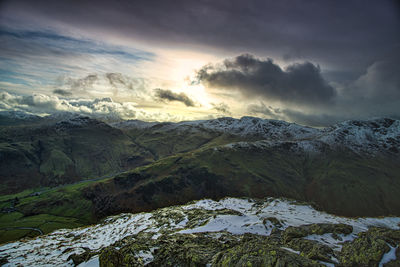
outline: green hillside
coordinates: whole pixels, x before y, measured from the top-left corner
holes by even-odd
[[[113,214],[125,211],[142,211],[189,201],[206,197],[216,198],[228,196],[267,197],[265,196],[286,197],[311,202],[321,209],[336,214],[348,216],[400,215],[400,203],[397,198],[400,193],[400,165],[397,158],[379,157],[362,157],[348,150],[336,151],[327,151],[323,154],[297,154],[287,150],[284,146],[280,149],[246,149],[207,149],[178,155],[161,160],[154,163],[117,176],[103,183],[93,184],[87,189],[86,196],[93,201],[96,213],[100,215]]]

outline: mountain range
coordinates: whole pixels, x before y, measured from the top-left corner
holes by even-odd
[[[4,242],[51,232],[60,228],[71,228],[96,223],[107,216],[130,212],[149,212],[159,208],[177,205],[204,198],[218,200],[225,197],[247,197],[261,199],[266,197],[287,198],[312,205],[315,209],[342,216],[359,217],[370,216],[400,216],[400,131],[400,121],[388,118],[346,121],[324,128],[313,128],[283,121],[246,117],[238,119],[228,117],[209,120],[180,122],[108,121],[67,113],[43,117],[9,112],[0,114],[0,209],[0,241]]]

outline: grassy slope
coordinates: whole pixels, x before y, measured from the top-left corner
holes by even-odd
[[[10,213],[0,213],[0,243],[39,234],[37,231],[20,229],[11,230],[12,227],[28,227],[39,228],[45,233],[61,228],[71,228],[96,222],[100,218],[108,214],[96,213],[92,201],[87,198],[88,187],[93,184],[100,186],[107,183],[108,178],[101,181],[88,181],[73,185],[66,185],[61,188],[47,188],[34,183],[27,184],[30,189],[17,193],[0,196],[0,208],[9,207],[12,199],[18,197],[21,201],[16,207],[18,211]],[[107,153],[109,149],[104,145],[116,143],[101,132],[95,133],[88,129],[76,129],[72,132],[66,133],[62,136],[49,136],[41,132],[42,146],[46,146],[46,150],[50,151],[50,155],[46,161],[40,165],[40,172],[46,174],[54,181],[49,185],[56,185],[63,182],[57,180],[57,174],[61,172],[66,162],[72,157],[82,168],[93,165],[92,158],[87,157],[88,150],[100,148]],[[165,157],[174,153],[191,150],[203,146],[205,147],[228,143],[241,138],[214,133],[200,132],[195,135],[178,138],[175,142],[171,142],[173,137],[180,134],[176,132],[166,132],[160,135],[138,130],[132,130],[124,134],[123,138],[117,134],[118,141],[123,146],[132,148],[133,157],[146,155],[147,159]],[[35,146],[30,142],[24,142],[25,148],[20,147],[27,136],[20,132],[20,137],[13,143],[1,143],[5,147],[10,147],[23,155],[21,160],[14,160],[11,164],[23,163],[27,165],[32,163],[24,156],[34,154]],[[29,194],[43,190],[47,191],[39,196],[28,197]],[[171,159],[167,158],[159,163],[155,162],[154,166],[163,165]],[[3,185],[4,192],[9,191],[9,185]],[[103,154],[104,158],[112,158],[109,154]],[[10,136],[9,132],[5,134],[3,129],[3,136]],[[34,180],[32,176],[31,172],[28,180]],[[69,147],[69,153],[62,152]],[[91,171],[83,173],[90,175]],[[124,177],[124,173],[117,177]],[[85,143],[90,139],[90,144]],[[120,192],[118,187],[116,193]],[[23,126],[18,131],[22,131]],[[5,149],[0,149],[4,153]],[[173,201],[168,201],[173,204]]]
[[[19,193],[20,202],[17,206],[18,212],[0,215],[1,228],[18,225],[41,228],[45,232],[64,227],[73,227],[93,223],[104,216],[124,212],[146,211],[161,207],[184,203],[194,199],[209,197],[217,199],[226,196],[240,196],[261,197],[272,196],[292,198],[313,203],[319,208],[339,215],[358,216],[400,215],[400,204],[397,199],[400,194],[400,172],[398,160],[382,157],[360,157],[349,151],[327,151],[323,156],[310,154],[304,155],[293,153],[284,148],[278,149],[221,149],[207,148],[168,157],[107,179],[81,183],[47,191],[39,196],[23,198],[24,194]],[[19,230],[17,231],[0,231],[0,243],[36,233]],[[6,199],[14,199],[13,195],[0,197],[0,205],[4,205]],[[27,196],[31,191],[26,191]]]
[[[318,155],[302,155],[293,153],[284,149],[277,150],[253,149],[226,150],[222,152],[212,149],[208,149],[168,157],[153,164],[117,176],[113,179],[100,184],[95,184],[87,190],[86,196],[94,201],[96,213],[100,216],[126,211],[142,211],[184,202],[205,197],[242,196],[258,197],[275,196],[282,196],[311,202],[326,211],[341,215],[358,216],[400,215],[400,205],[398,198],[400,191],[400,168],[397,160],[384,157],[360,157],[349,151],[328,151],[324,156]]]
[[[59,131],[54,124],[40,124],[27,127],[21,126],[12,126],[0,128],[0,178],[2,182],[0,186],[0,195],[14,193],[31,188],[73,183],[88,177],[95,177],[118,172],[151,163],[155,160],[178,153],[191,151],[199,148],[241,140],[241,138],[204,130],[189,134],[186,132],[177,130],[160,132],[155,129],[136,129],[124,131],[118,130],[98,121],[92,120],[89,124],[81,127],[68,127]]]
[[[0,178],[2,182],[0,188],[0,194],[4,194],[21,191],[25,189],[43,186],[56,186],[62,184],[75,182],[90,177],[94,177],[114,173],[151,162],[155,159],[148,151],[135,145],[130,138],[121,131],[100,123],[92,125],[64,130],[57,131],[53,125],[41,125],[33,127],[5,127],[0,130]]]
[[[93,213],[93,207],[92,202],[83,197],[82,190],[96,181],[85,181],[77,184],[64,186],[60,188],[53,188],[47,189],[38,196],[30,196],[35,190],[26,190],[17,194],[9,195],[3,195],[0,199],[0,207],[9,207],[12,200],[18,197],[20,203],[15,206],[17,211],[6,213],[0,213],[0,243],[15,240],[24,237],[32,237],[38,235],[39,231],[23,229],[14,229],[18,227],[24,227],[39,228],[45,234],[61,228],[73,228],[94,223],[97,221]]]
[[[131,137],[137,145],[144,148],[149,151],[158,159],[177,154],[197,150],[195,149],[210,147],[218,145],[226,144],[243,140],[251,140],[257,138],[247,138],[220,133],[204,129],[199,129],[195,131],[176,129],[165,131],[163,131],[156,129],[161,126],[156,126],[151,128],[138,130],[139,129],[127,130],[124,131],[127,135]]]

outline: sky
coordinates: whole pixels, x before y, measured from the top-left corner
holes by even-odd
[[[312,126],[325,126],[345,120],[378,117],[400,118],[400,6],[398,1],[384,0],[369,1],[361,0],[336,1],[332,0],[284,0],[280,1],[262,0],[184,0],[178,1],[152,0],[76,1],[57,0],[2,0],[0,4],[0,111],[14,111],[45,115],[61,112],[71,112],[100,117],[144,120],[149,121],[176,121],[248,116],[284,120]]]

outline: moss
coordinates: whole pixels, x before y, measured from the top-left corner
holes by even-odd
[[[290,241],[285,243],[285,246],[301,252],[301,256],[314,260],[318,260],[326,262],[334,263],[331,258],[334,254],[333,250],[331,248],[316,241],[313,241],[300,238],[295,238],[290,240]]]
[[[289,227],[283,231],[283,236],[284,242],[289,242],[291,239],[304,237],[312,234],[321,235],[328,233],[339,234],[343,234],[347,235],[353,232],[353,227],[349,225],[343,224],[324,224],[322,223],[320,224],[303,225],[299,227]]]
[[[228,248],[222,251],[216,256],[213,259],[212,265],[215,266],[286,266],[324,266],[313,261],[282,249],[280,249],[280,244],[274,240],[269,238],[252,235],[244,235],[241,242],[231,248]]]
[[[343,245],[342,250],[339,256],[340,261],[343,263],[343,266],[353,266],[358,265],[369,266],[373,266],[377,265],[380,261],[383,255],[389,251],[390,249],[386,241],[385,233],[394,231],[388,229],[370,228],[367,232],[363,232],[359,234],[357,238],[351,242],[348,242]]]
[[[76,266],[83,262],[84,262],[88,261],[91,257],[95,255],[95,253],[90,251],[89,249],[85,249],[85,252],[84,252],[80,254],[73,254],[68,257],[67,261],[68,261],[72,260],[75,265]]]
[[[344,243],[342,252],[335,252],[329,247],[318,242],[299,238],[293,238],[289,241],[285,242],[282,235],[261,236],[252,234],[234,235],[226,232],[212,233],[181,234],[167,231],[157,239],[152,239],[152,233],[143,232],[125,238],[106,249],[102,250],[100,257],[101,266],[136,266],[141,266],[145,263],[138,255],[143,252],[152,253],[154,260],[147,266],[204,266],[208,264],[215,266],[325,266],[318,261],[336,264],[340,266],[376,266],[384,253],[388,251],[386,242],[396,241],[392,237],[397,238],[399,230],[393,230],[381,228],[372,228],[367,232],[361,233],[354,241]],[[320,228],[348,232],[347,226],[313,224],[305,226],[295,227],[300,231],[316,229]],[[299,255],[282,248],[287,247],[300,251]],[[332,257],[338,258],[339,263],[333,262]]]
[[[163,265],[166,261],[168,266],[203,266],[210,262],[213,256],[226,246],[213,239],[200,234],[194,235],[180,235],[178,234],[173,237],[165,239],[156,253],[152,265],[157,266]]]
[[[101,250],[99,257],[99,259],[100,267],[117,267],[122,266],[123,258],[124,258],[122,254],[119,251],[112,247],[108,247],[106,248]]]

